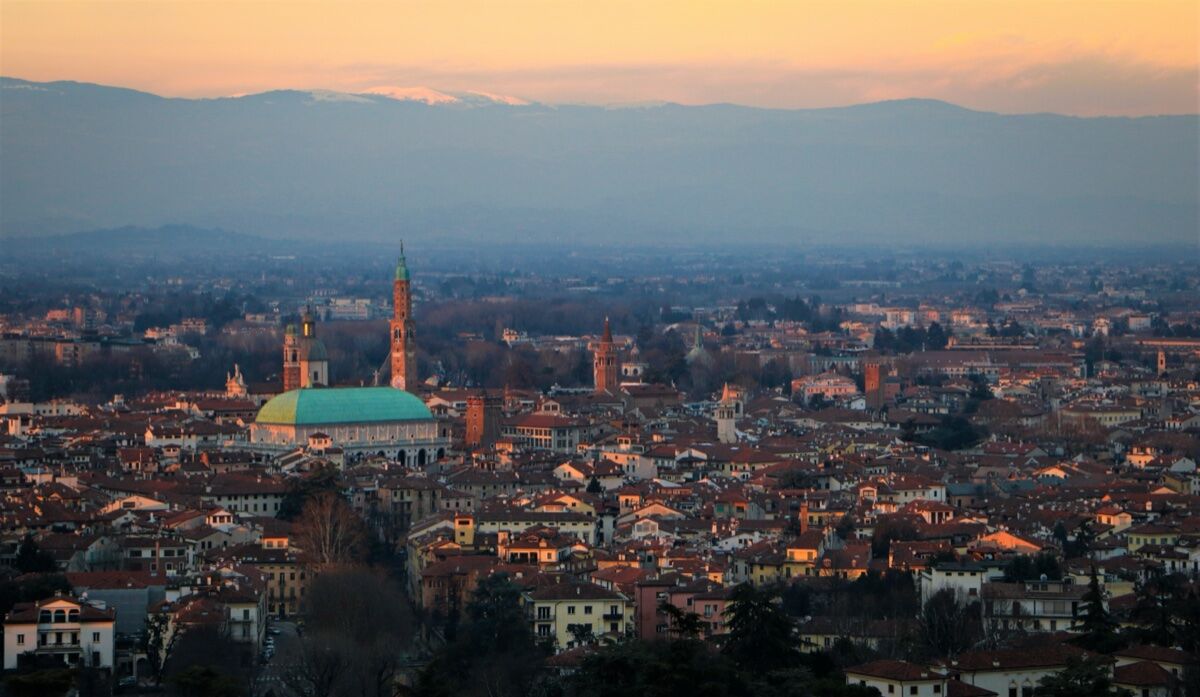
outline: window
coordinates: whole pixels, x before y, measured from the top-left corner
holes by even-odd
[[[888,693],[892,695],[895,691],[895,685],[888,684]]]
[[[25,635],[23,634],[20,634],[16,635],[16,641],[17,645],[24,645],[25,641]]]
[[[539,606],[537,609],[538,619],[550,619],[550,606]]]
[[[939,684],[934,684],[932,690],[934,694],[940,694],[942,690],[942,686]]]
[[[576,610],[575,606],[571,605],[567,605],[567,614],[570,615],[574,615]]]
[[[93,632],[92,637],[92,641],[95,643],[99,643],[101,639],[100,636],[100,632]]]
[[[918,686],[914,685],[912,687],[911,685],[909,691],[910,695],[914,695],[918,694]]]
[[[584,605],[584,615],[588,615],[592,614],[592,606],[588,605]]]

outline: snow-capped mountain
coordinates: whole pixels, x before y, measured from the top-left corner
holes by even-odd
[[[530,102],[521,98],[478,91],[444,91],[424,86],[403,87],[399,86],[375,86],[357,93],[334,92],[326,90],[314,90],[310,92],[317,101],[370,101],[374,97],[382,97],[399,101],[411,101],[434,105],[485,106],[489,105],[528,106]]]

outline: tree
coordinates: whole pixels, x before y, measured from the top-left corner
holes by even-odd
[[[934,350],[944,349],[948,342],[949,337],[941,325],[936,322],[931,323],[926,332],[926,338],[925,343],[927,349]]]
[[[32,602],[52,596],[55,592],[70,593],[73,587],[62,574],[41,574],[25,576],[18,579],[0,581],[0,617],[5,616],[17,602]]]
[[[973,646],[982,636],[977,605],[970,609],[959,602],[954,590],[947,588],[939,591],[930,598],[922,609],[918,622],[921,640],[927,649],[936,657],[951,658]]]
[[[201,624],[192,626],[181,627],[168,648],[166,660],[161,672],[167,683],[174,685],[182,691],[187,691],[179,684],[180,676],[186,674],[182,679],[186,685],[202,685],[206,680],[210,682],[220,677],[228,678],[218,692],[191,692],[198,697],[227,697],[243,693],[242,686],[253,682],[259,670],[251,645],[233,640],[226,631],[216,624]],[[202,668],[210,672],[202,674],[196,671]]]
[[[323,493],[340,491],[339,474],[337,468],[330,463],[316,468],[303,477],[291,481],[288,492],[283,497],[276,517],[285,520],[292,520],[300,516],[309,500]]]
[[[44,670],[27,673],[11,675],[4,679],[4,683],[8,693],[16,697],[54,697],[66,694],[75,683],[70,669],[62,669]]]
[[[347,657],[346,679],[352,692],[363,697],[390,697],[392,685],[401,667],[402,651],[408,647],[415,632],[415,621],[402,591],[396,583],[383,573],[363,568],[337,568],[318,575],[308,588],[308,626],[311,634],[318,636]]]
[[[309,697],[330,697],[350,666],[351,658],[345,646],[327,635],[309,632],[301,639],[298,659],[280,674],[281,681],[295,693]]]
[[[1108,653],[1121,647],[1121,642],[1116,632],[1118,624],[1106,608],[1104,594],[1101,588],[1094,564],[1091,569],[1090,578],[1087,591],[1082,597],[1079,620],[1074,627],[1083,634],[1074,643],[1090,650]]]
[[[591,644],[595,641],[595,637],[592,625],[590,623],[586,624],[575,623],[567,625],[567,630],[571,635],[574,646],[583,646]]]
[[[593,475],[590,479],[585,492],[592,494],[603,494],[603,487],[597,478]]]
[[[240,697],[244,693],[239,682],[235,679],[209,666],[193,665],[183,670],[171,677],[170,681],[184,697]]]
[[[703,630],[703,623],[698,614],[693,612],[686,612],[678,607],[664,600],[658,605],[658,610],[668,618],[669,629],[675,637],[683,639],[694,639],[699,637]]]
[[[27,535],[19,546],[14,564],[17,570],[22,573],[47,573],[56,571],[58,567],[54,557],[41,549],[31,535]]]
[[[1020,555],[1014,556],[1005,567],[1005,582],[1021,582],[1040,579],[1044,574],[1048,580],[1060,580],[1062,576],[1062,570],[1057,558],[1052,553],[1040,553],[1036,556]]]
[[[1182,574],[1163,574],[1139,584],[1135,587],[1136,602],[1132,614],[1132,619],[1138,626],[1134,633],[1139,640],[1163,646],[1179,646],[1185,650],[1193,651],[1200,650],[1200,631],[1197,627],[1200,622],[1200,595]]]
[[[326,491],[315,495],[305,504],[296,529],[297,544],[303,550],[307,561],[319,571],[330,568],[360,563],[366,556],[368,538],[363,522],[338,493]]]
[[[702,695],[716,697],[747,693],[744,686],[745,681],[728,658],[717,653],[704,643],[695,640],[645,641],[635,640],[604,647],[584,659],[575,674],[563,681],[564,694],[570,697],[624,697],[628,696],[669,697],[675,695]]]
[[[150,671],[156,685],[160,684],[164,668],[170,647],[166,644],[166,635],[169,622],[168,614],[157,612],[148,614],[146,621],[146,630],[143,636],[143,649],[146,653]]]
[[[544,652],[537,644],[527,621],[521,599],[521,588],[511,581],[506,574],[495,574],[479,582],[466,609],[466,618],[453,641],[446,645],[419,674],[413,692],[419,696],[515,697],[528,694],[542,673]]]
[[[758,589],[744,582],[733,590],[727,610],[728,618],[728,636],[723,650],[741,669],[762,672],[782,669],[791,666],[798,654],[793,632],[793,621],[783,610],[778,600],[779,594],[776,589]]]
[[[1036,693],[1041,697],[1128,697],[1132,694],[1126,690],[1113,686],[1108,667],[1101,658],[1073,658],[1068,659],[1066,669],[1040,679]]]

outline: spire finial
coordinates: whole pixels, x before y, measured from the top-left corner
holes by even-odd
[[[395,272],[395,280],[401,280],[405,281],[409,280],[409,273],[407,268],[404,250],[403,239],[400,242],[400,252],[397,260]]]

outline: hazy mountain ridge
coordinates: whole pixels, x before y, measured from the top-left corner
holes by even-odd
[[[79,83],[34,83],[4,77],[0,83],[0,234],[13,238],[128,225],[153,227],[173,221],[279,237],[339,236],[366,239],[478,236],[485,241],[593,239],[600,234],[619,242],[714,240],[884,241],[896,238],[986,243],[1005,241],[1186,243],[1196,238],[1199,120],[1193,116],[1089,119],[1046,114],[1011,116],[980,112],[933,100],[905,100],[831,109],[767,110],[732,105],[608,107],[504,103],[485,97],[440,103],[317,91],[280,91],[220,99],[189,100]]]

